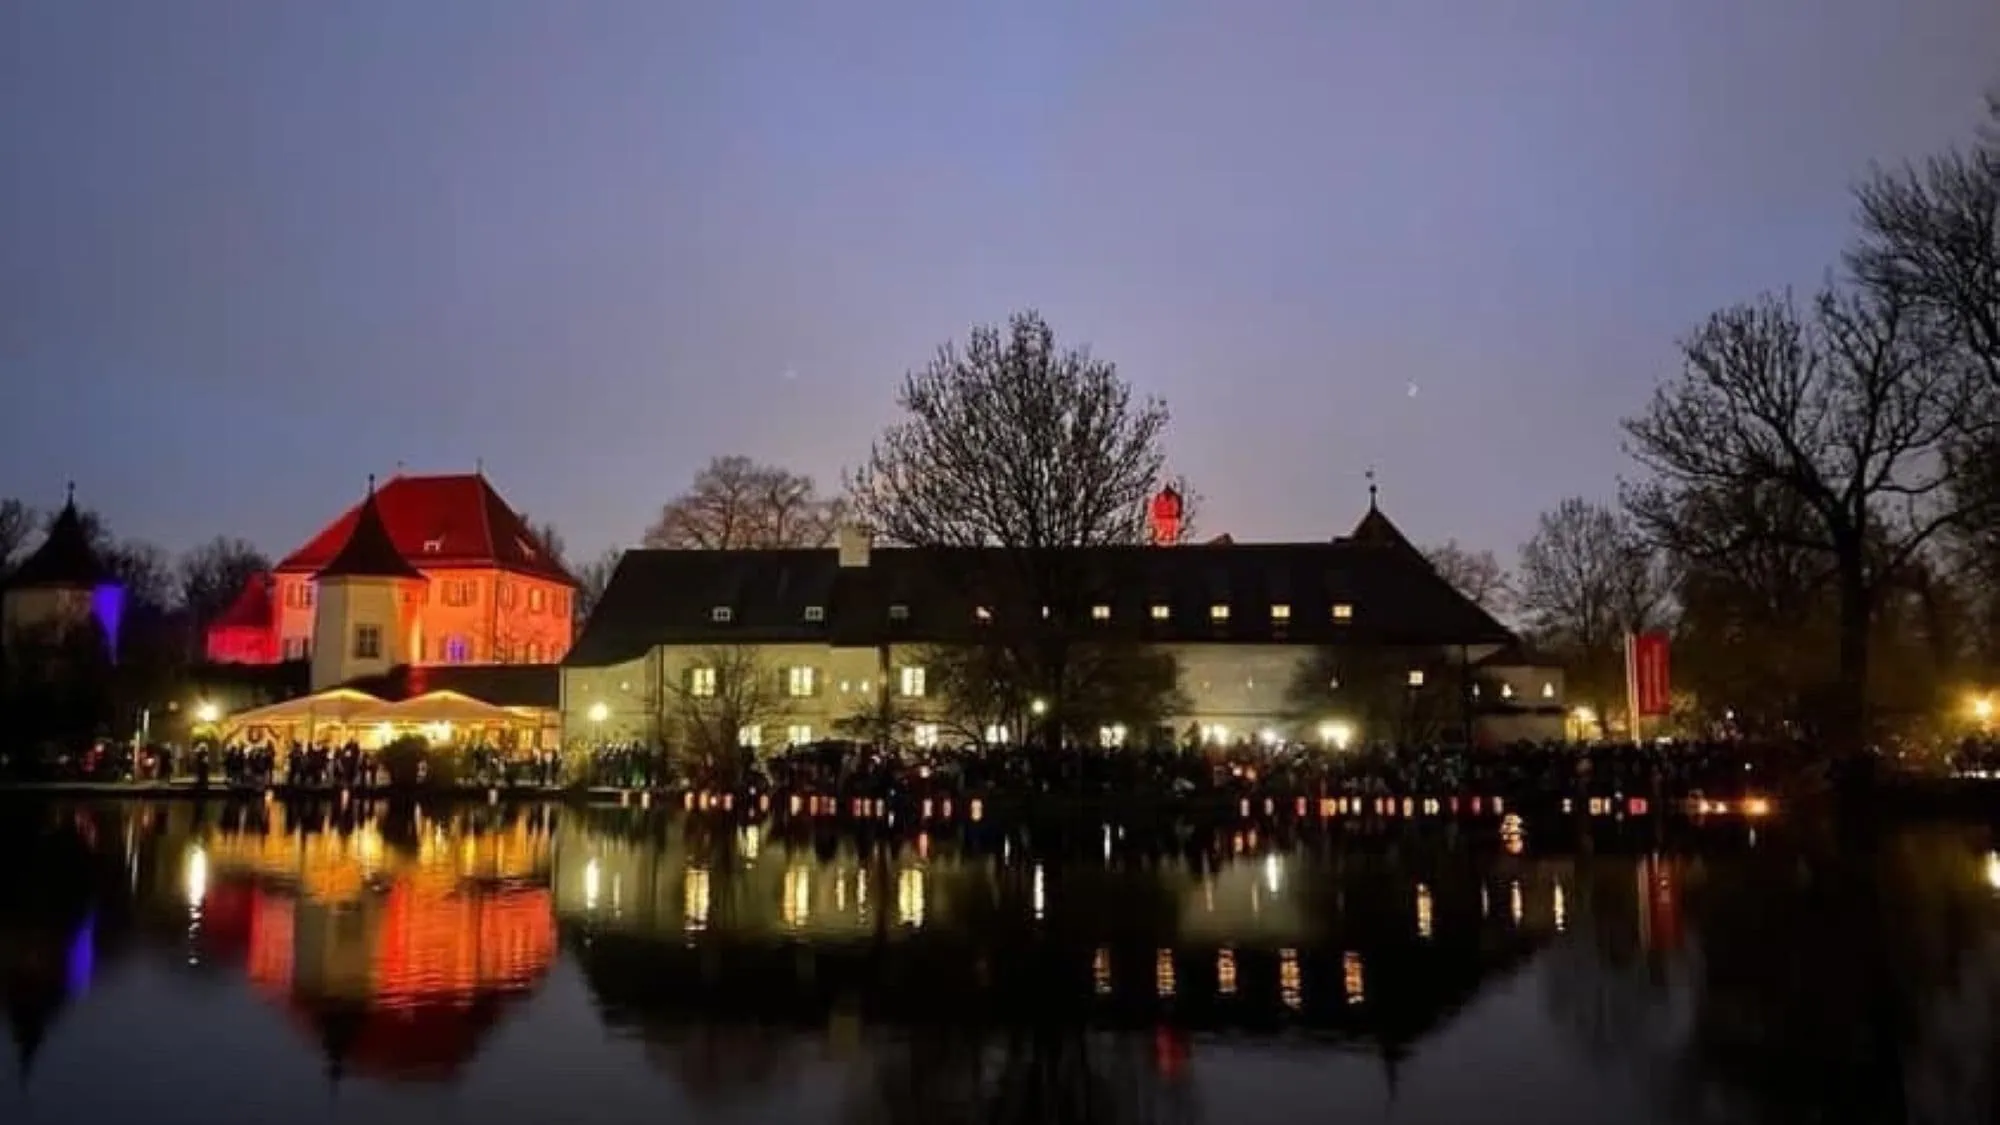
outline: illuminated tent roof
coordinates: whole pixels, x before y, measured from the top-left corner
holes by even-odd
[[[225,731],[260,725],[279,726],[314,721],[337,723],[355,723],[368,721],[367,717],[388,706],[383,700],[363,692],[342,687],[233,714],[222,721]]]
[[[443,723],[466,724],[519,722],[520,716],[505,709],[454,691],[437,691],[383,706],[379,712],[367,715],[363,721],[376,721],[406,723]]]

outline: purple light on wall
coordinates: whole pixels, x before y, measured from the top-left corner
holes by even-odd
[[[115,663],[118,657],[118,643],[124,605],[124,594],[121,586],[114,584],[106,584],[97,587],[93,593],[92,608],[95,619],[106,638],[110,659]]]
[[[70,995],[78,994],[87,989],[94,974],[94,913],[87,915],[73,939],[66,958],[66,975]]]

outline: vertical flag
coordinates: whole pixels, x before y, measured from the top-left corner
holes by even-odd
[[[1669,639],[1664,632],[1628,634],[1626,640],[1626,670],[1629,714],[1635,718],[1665,717],[1670,711]]]

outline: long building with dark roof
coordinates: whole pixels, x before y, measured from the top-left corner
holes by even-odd
[[[675,712],[718,692],[725,665],[770,677],[740,741],[763,749],[836,737],[848,720],[893,706],[911,718],[912,741],[1011,741],[1023,734],[1004,723],[952,713],[953,701],[939,698],[926,666],[940,647],[990,643],[1005,615],[1037,609],[1001,605],[1000,551],[875,546],[850,531],[835,548],[771,550],[636,550],[627,552],[563,666],[563,711],[566,742],[674,741]],[[1373,503],[1352,534],[1331,541],[1080,548],[1062,561],[1076,583],[1061,625],[1075,642],[1123,642],[1173,653],[1188,708],[1164,729],[1142,733],[1106,728],[1105,740],[1278,741],[1391,737],[1389,731],[1359,731],[1331,692],[1323,709],[1301,704],[1297,685],[1330,652],[1371,653],[1410,663],[1391,672],[1416,701],[1426,693],[1469,727],[1502,711],[1562,714],[1560,672],[1493,664],[1493,658],[1520,648],[1513,632],[1450,585]],[[1488,737],[1515,737],[1520,724],[1503,722]]]

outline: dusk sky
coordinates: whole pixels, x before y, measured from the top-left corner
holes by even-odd
[[[1203,530],[1248,539],[1315,539],[1346,531],[1365,507],[1364,470],[1378,466],[1385,508],[1421,543],[1453,538],[1512,557],[1539,512],[1570,493],[1610,499],[1626,463],[1617,425],[1674,366],[1673,341],[1712,309],[1769,288],[1816,283],[1849,232],[1850,188],[1871,163],[1921,155],[1971,136],[2000,69],[2000,4],[1992,0],[1303,0],[1299,3],[571,0],[12,1],[0,7],[0,493],[53,506],[68,478],[116,531],[178,549],[223,532],[283,554],[358,497],[369,472],[486,470],[515,505],[559,524],[579,557],[630,541],[713,454],[742,452],[812,473],[831,488],[891,415],[899,377],[970,327],[1030,306],[1172,407],[1169,457],[1208,497]]]

